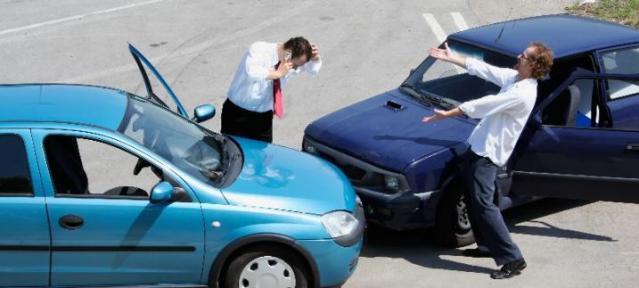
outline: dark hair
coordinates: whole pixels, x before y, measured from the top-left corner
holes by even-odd
[[[529,61],[532,66],[532,76],[539,80],[543,79],[546,74],[550,71],[553,64],[553,52],[550,48],[539,42],[531,42],[530,47],[535,47],[535,52],[533,55],[529,55]]]
[[[291,50],[291,54],[292,58],[296,58],[305,55],[308,62],[312,57],[312,48],[310,42],[306,39],[300,36],[291,38],[283,44],[285,49]]]

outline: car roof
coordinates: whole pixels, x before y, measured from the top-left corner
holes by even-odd
[[[86,85],[58,84],[13,84],[11,85],[0,85],[0,123],[5,122],[56,122],[80,124],[102,127],[111,130],[117,130],[124,116],[128,100],[128,94],[124,91],[106,87]]]
[[[461,31],[450,35],[449,39],[469,43],[514,57],[523,51],[533,41],[539,41],[549,46],[553,51],[556,58],[561,58],[590,51],[627,44],[639,43],[639,30],[618,24],[586,17],[561,14],[559,15],[547,15],[506,21]]]

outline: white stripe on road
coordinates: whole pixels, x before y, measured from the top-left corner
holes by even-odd
[[[469,28],[466,22],[461,13],[457,12],[451,12],[450,14],[456,26],[458,27],[459,31],[467,30]]]
[[[440,43],[446,40],[447,35],[437,21],[434,16],[430,13],[424,13],[423,16]],[[466,24],[460,13],[454,12],[450,14],[453,15],[453,13],[457,13],[461,20],[462,21],[458,23],[456,19],[454,19],[458,16],[452,16],[457,26],[460,27],[460,24]],[[464,69],[458,66],[453,65],[455,69],[459,74],[464,73]]]
[[[424,13],[423,16],[427,23],[428,24],[435,35],[439,42],[443,42],[446,39],[447,35],[439,24],[437,20],[435,18],[431,13]]]
[[[67,22],[79,20],[86,17],[115,12],[127,9],[148,5],[167,0],[151,0],[149,1],[142,2],[106,9],[68,17],[38,23],[20,27],[18,27],[0,31],[0,36],[7,34],[12,33],[28,30],[39,28],[44,26],[48,26]]]

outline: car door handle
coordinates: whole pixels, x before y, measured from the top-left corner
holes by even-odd
[[[74,230],[78,229],[82,227],[84,223],[84,220],[80,217],[79,216],[70,214],[71,215],[66,215],[60,218],[59,220],[59,224],[62,228],[70,230]]]
[[[629,151],[639,151],[639,144],[627,144],[626,146],[626,150]]]

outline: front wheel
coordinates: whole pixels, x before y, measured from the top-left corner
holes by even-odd
[[[439,243],[447,247],[460,247],[469,245],[475,242],[468,214],[467,205],[460,187],[455,187],[444,192],[443,197],[439,203],[436,219],[435,229],[436,237]]]
[[[228,268],[224,280],[224,288],[243,288],[262,287],[285,288],[307,288],[310,275],[306,266],[300,257],[288,250],[278,247],[271,247],[266,245],[262,245],[246,251],[233,259]]]

